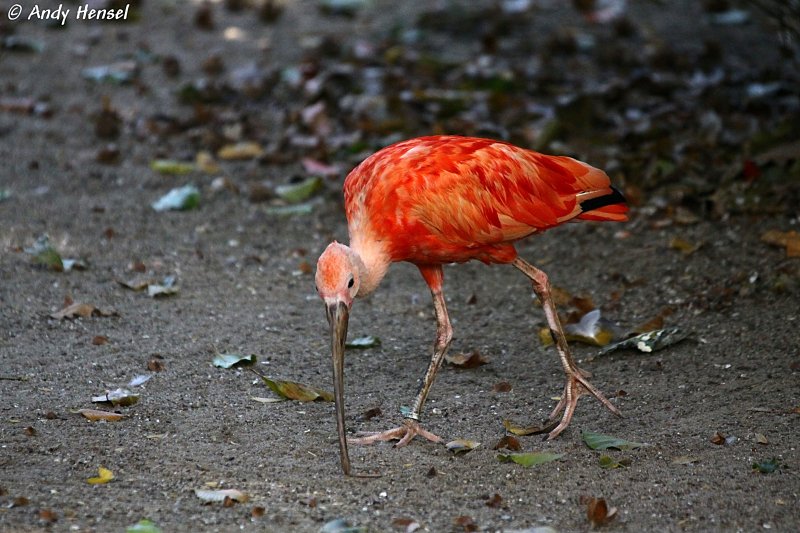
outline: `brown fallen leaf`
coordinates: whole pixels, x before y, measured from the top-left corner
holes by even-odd
[[[492,496],[486,499],[486,506],[493,508],[500,508],[502,505],[502,498],[497,492]]]
[[[128,289],[135,291],[141,291],[146,289],[152,284],[158,283],[157,281],[150,277],[142,276],[138,276],[129,280],[124,280],[116,279],[117,283]]]
[[[519,440],[515,437],[510,435],[506,435],[501,438],[493,447],[494,450],[503,449],[507,449],[513,451],[521,451],[521,445]]]
[[[125,416],[118,413],[94,409],[81,409],[75,412],[81,415],[91,421],[100,421],[100,420],[112,422],[122,420]]]
[[[158,355],[153,357],[148,361],[147,365],[147,369],[154,372],[160,372],[165,369],[165,365],[163,361],[163,357]]]
[[[30,502],[28,498],[23,496],[19,496],[14,499],[11,505],[11,507],[18,507],[27,506]]]
[[[693,456],[679,456],[672,459],[672,464],[682,465],[686,465],[696,463],[700,461],[700,458]]]
[[[608,506],[604,498],[589,498],[587,504],[587,517],[592,527],[599,527],[607,524],[615,518],[617,512],[617,508]]]
[[[680,237],[674,237],[670,239],[669,246],[672,249],[678,250],[686,256],[690,255],[699,249],[703,244],[702,242],[692,243]]]
[[[445,360],[452,365],[465,369],[472,369],[489,363],[489,361],[485,358],[476,350],[471,354],[460,353],[451,355],[445,355]]]
[[[493,392],[500,393],[506,393],[512,391],[512,386],[509,382],[505,381],[497,382],[493,387]]]
[[[726,437],[719,432],[716,432],[710,439],[710,443],[717,445],[724,445],[726,441]]]
[[[770,230],[761,235],[762,241],[771,245],[785,247],[787,257],[800,257],[800,233],[794,230],[783,232],[776,230]]]
[[[58,520],[58,516],[52,509],[44,508],[39,510],[39,517],[40,521],[50,524],[54,523]]]
[[[404,530],[402,531],[411,532],[416,531],[420,527],[418,522],[411,518],[401,517],[392,519],[392,525],[396,528]]]
[[[93,345],[104,345],[108,343],[109,341],[108,337],[102,335],[98,335],[93,337],[92,342]]]
[[[76,302],[55,313],[48,315],[52,318],[60,320],[67,318],[70,319],[80,317],[84,318],[96,316],[108,317],[109,316],[120,316],[117,312],[113,310],[100,309],[90,304]]]
[[[454,521],[455,525],[461,527],[466,532],[473,532],[479,530],[477,525],[472,517],[466,515],[462,515],[457,517]]]
[[[378,407],[374,407],[363,412],[358,418],[359,421],[367,421],[379,416],[382,414],[382,410]]]

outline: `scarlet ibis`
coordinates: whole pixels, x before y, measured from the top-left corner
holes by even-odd
[[[325,304],[330,329],[336,415],[342,469],[347,476],[351,474],[345,430],[344,401],[344,351],[350,310],[355,298],[374,292],[392,262],[406,261],[417,265],[432,294],[437,330],[433,353],[418,394],[400,427],[349,441],[360,444],[400,439],[396,446],[405,446],[417,435],[438,443],[443,439],[421,427],[420,416],[426,399],[452,339],[452,330],[443,293],[443,264],[477,260],[487,263],[511,264],[528,277],[542,306],[566,376],[563,395],[541,431],[554,439],[569,425],[580,396],[588,392],[615,414],[622,415],[588,380],[589,374],[580,369],[573,360],[556,311],[546,274],[518,256],[513,242],[571,220],[627,221],[625,200],[603,171],[569,157],[546,155],[494,140],[455,136],[429,136],[399,142],[374,153],[350,172],[343,187],[350,246],[332,242],[319,258],[315,278],[317,290]]]

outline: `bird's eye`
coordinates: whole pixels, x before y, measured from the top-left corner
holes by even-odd
[[[351,276],[348,282],[348,288],[352,288],[354,285],[354,278],[352,277]]]

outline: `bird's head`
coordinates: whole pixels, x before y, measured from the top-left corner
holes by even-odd
[[[342,303],[349,309],[360,287],[360,271],[358,267],[358,261],[354,252],[349,247],[334,241],[326,249],[318,259],[315,280],[318,293],[328,307]]]
[[[317,291],[325,303],[327,318],[330,326],[331,350],[333,362],[334,392],[341,462],[344,473],[350,476],[350,464],[346,441],[344,399],[344,355],[350,309],[360,286],[358,260],[356,254],[349,247],[333,241],[326,249],[318,260],[315,279]]]

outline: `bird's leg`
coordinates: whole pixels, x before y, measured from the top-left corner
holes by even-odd
[[[578,367],[571,354],[551,294],[549,281],[545,273],[518,257],[513,261],[513,265],[521,271],[531,280],[534,291],[542,304],[551,334],[555,342],[559,357],[566,373],[567,379],[561,399],[551,414],[548,421],[539,432],[548,432],[548,440],[556,437],[569,425],[580,396],[587,392],[591,394],[613,413],[622,416],[619,410],[600,392],[588,381],[589,374]],[[557,417],[563,410],[563,414],[559,422]]]
[[[418,435],[432,442],[441,442],[442,438],[421,427],[419,421],[425,401],[452,340],[452,329],[446,307],[442,289],[443,272],[440,266],[436,266],[419,266],[420,270],[431,290],[437,324],[437,334],[432,357],[424,377],[419,391],[412,405],[410,412],[406,414],[402,426],[384,432],[372,433],[367,436],[355,439],[349,439],[349,442],[356,444],[369,444],[379,441],[399,440],[394,447],[403,447]]]

